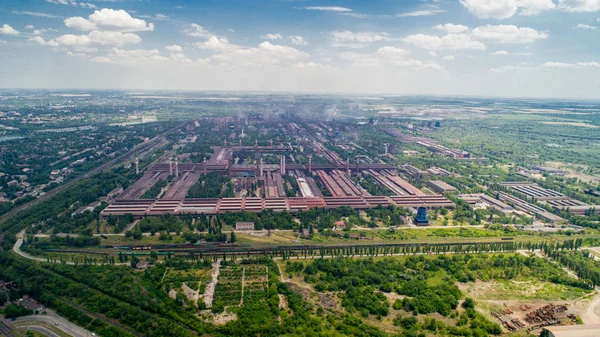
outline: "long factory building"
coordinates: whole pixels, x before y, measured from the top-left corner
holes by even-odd
[[[220,214],[228,212],[254,212],[258,213],[264,210],[285,211],[292,213],[308,210],[312,208],[335,208],[347,206],[357,209],[364,209],[377,207],[378,205],[387,206],[391,204],[402,207],[452,208],[455,204],[441,195],[427,195],[413,196],[405,195],[403,196],[363,196],[341,197],[292,197],[270,198],[217,198],[170,200],[161,199],[155,200],[133,200],[117,199],[101,212],[101,216],[120,215],[130,213],[135,216],[147,216],[167,214]]]

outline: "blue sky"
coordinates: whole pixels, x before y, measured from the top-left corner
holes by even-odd
[[[495,96],[600,98],[600,0],[414,0],[327,1],[259,0],[255,1],[61,0],[4,0],[0,14],[0,88],[98,88],[137,89],[243,90]]]

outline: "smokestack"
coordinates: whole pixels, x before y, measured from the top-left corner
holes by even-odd
[[[178,158],[175,159],[175,165],[176,171],[175,175],[177,179],[179,176]]]
[[[282,176],[285,175],[286,168],[285,165],[285,156],[281,156],[280,173]]]
[[[308,169],[309,174],[312,173],[312,156],[309,156]]]
[[[350,169],[349,162],[349,158],[347,158],[346,167],[346,172],[348,177],[350,177]]]
[[[207,161],[205,156],[203,160],[203,165],[204,175],[207,175]]]
[[[139,175],[139,158],[136,157],[135,161],[136,171],[136,175]]]
[[[264,177],[264,171],[263,160],[264,159],[260,158],[260,165],[259,163],[260,167],[259,165],[260,171],[260,176],[261,178]]]
[[[224,147],[227,147],[227,141],[225,138],[224,143]]]
[[[173,161],[172,157],[170,158],[169,159],[169,176],[172,176],[173,174]]]

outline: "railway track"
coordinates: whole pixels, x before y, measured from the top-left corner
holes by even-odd
[[[16,337],[16,335],[11,331],[15,330],[11,323],[2,318],[0,318],[0,336],[11,337]]]

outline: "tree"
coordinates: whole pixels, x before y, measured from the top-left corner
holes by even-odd
[[[231,243],[235,243],[237,241],[236,236],[234,231],[231,231],[230,236],[230,241]]]

